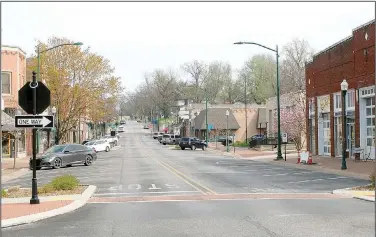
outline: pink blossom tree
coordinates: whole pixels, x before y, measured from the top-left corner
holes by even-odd
[[[284,106],[281,104],[280,118],[281,120],[281,132],[287,133],[288,139],[294,143],[297,150],[300,151],[304,148],[306,140],[306,131],[305,102],[304,95],[294,96],[293,95],[288,98],[289,102],[289,106]],[[274,132],[277,132],[277,112],[275,109],[273,128]]]

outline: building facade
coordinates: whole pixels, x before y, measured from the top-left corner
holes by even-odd
[[[27,134],[25,133],[25,129],[14,129],[14,116],[22,112],[18,105],[18,90],[26,83],[26,53],[20,48],[16,46],[8,46],[2,45],[1,50],[1,67],[2,99],[4,102],[4,107],[2,107],[4,113],[12,118],[12,124],[8,124],[3,127],[2,138],[2,152],[4,157],[9,157],[11,154],[11,145],[14,141],[16,145],[16,156],[18,157],[26,155],[27,141]]]
[[[308,148],[314,154],[325,156],[338,157],[342,156],[342,139],[346,139],[347,149],[347,155],[352,158],[361,159],[375,159],[375,94],[376,90],[375,85],[375,19],[353,30],[352,35],[346,38],[313,56],[313,60],[306,64],[306,100],[307,136]],[[343,99],[341,93],[341,83],[345,78],[349,85],[346,97],[346,108],[343,108]],[[346,138],[342,133],[342,109],[345,109],[347,121],[346,122]],[[363,154],[354,154],[354,148],[363,149]]]

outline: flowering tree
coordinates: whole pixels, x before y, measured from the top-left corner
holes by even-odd
[[[288,139],[294,143],[297,150],[300,151],[304,148],[306,140],[306,133],[305,102],[305,93],[301,92],[303,93],[298,93],[294,95],[287,96],[288,100],[288,106],[282,107],[280,112],[281,126],[281,132],[287,133]],[[277,115],[275,110],[273,128],[276,133],[277,130]]]

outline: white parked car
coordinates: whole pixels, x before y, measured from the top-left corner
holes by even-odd
[[[120,126],[119,125],[118,130],[119,133],[124,132],[124,126]]]
[[[104,139],[108,141],[109,143],[113,143],[115,147],[116,145],[117,147],[118,141],[118,137],[116,136],[107,135],[102,138],[103,139]]]
[[[110,151],[111,146],[109,142],[105,140],[94,140],[96,141],[91,141],[86,143],[85,146],[89,147],[95,150],[95,152],[106,151],[106,152]]]

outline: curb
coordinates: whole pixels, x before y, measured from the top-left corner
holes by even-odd
[[[18,225],[27,224],[48,218],[74,211],[75,210],[83,206],[84,206],[94,193],[96,189],[96,186],[90,185],[89,186],[83,193],[82,192],[81,198],[76,200],[70,204],[66,206],[52,210],[35,214],[24,216],[9,219],[5,220],[1,220],[2,224],[1,228],[5,228],[14,226]]]
[[[333,192],[331,193],[335,194],[350,197],[356,199],[364,200],[366,201],[375,202],[375,197],[363,196],[357,196],[357,195],[353,193],[352,189],[357,187],[351,187],[353,188],[349,188],[333,190]]]

